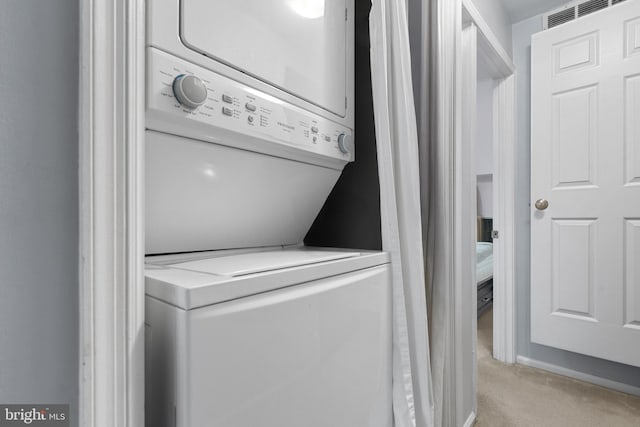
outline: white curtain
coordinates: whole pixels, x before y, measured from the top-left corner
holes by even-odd
[[[455,338],[456,329],[454,307],[455,301],[454,228],[455,142],[460,130],[456,110],[459,106],[457,95],[456,69],[459,65],[460,46],[457,37],[461,23],[461,0],[416,0],[411,2],[411,43],[413,58],[413,73],[416,77],[414,94],[416,99],[420,161],[420,175],[423,227],[426,261],[426,294],[430,341],[431,371],[433,383],[434,421],[437,427],[461,425],[456,417],[457,399],[454,378],[462,373],[456,371]]]
[[[430,362],[425,290],[424,258],[423,253],[418,139],[412,85],[406,0],[373,0],[370,17],[371,67],[375,124],[381,193],[381,217],[383,248],[391,254],[393,278],[393,402],[395,427],[435,427]]]

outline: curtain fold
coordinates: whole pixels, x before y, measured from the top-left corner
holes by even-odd
[[[456,332],[454,307],[455,301],[454,229],[455,143],[459,133],[456,111],[459,102],[457,93],[456,68],[459,64],[458,27],[461,23],[461,0],[414,0],[411,12],[420,15],[412,19],[411,45],[414,58],[415,92],[418,129],[423,240],[425,249],[425,282],[431,356],[431,372],[433,384],[434,425],[446,427],[456,425],[456,395],[455,336]]]
[[[418,136],[413,94],[406,0],[373,0],[370,14],[371,66],[374,112],[380,182],[381,218],[383,249],[391,254],[393,285],[393,392],[394,426],[399,427],[434,427],[434,406],[430,365],[422,228]]]

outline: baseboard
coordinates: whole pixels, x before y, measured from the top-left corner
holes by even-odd
[[[614,390],[633,395],[640,396],[640,387],[637,387],[612,380],[592,375],[543,362],[519,355],[517,358],[517,363],[527,366],[543,370],[557,374],[586,382]]]
[[[468,418],[464,424],[463,427],[469,427],[473,426],[475,422],[476,416],[475,412],[472,411]]]

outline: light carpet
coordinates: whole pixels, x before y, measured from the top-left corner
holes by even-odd
[[[478,412],[475,426],[482,427],[640,427],[640,398],[526,366],[504,364],[492,358],[492,343],[493,313],[490,309],[478,321]]]

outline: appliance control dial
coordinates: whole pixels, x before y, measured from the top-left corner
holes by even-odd
[[[179,74],[174,80],[172,85],[174,94],[177,100],[184,106],[190,109],[195,109],[203,104],[207,98],[207,90],[202,80],[194,75]]]
[[[352,147],[352,138],[351,136],[344,133],[341,133],[338,137],[338,147],[341,152],[346,154],[351,152]]]

